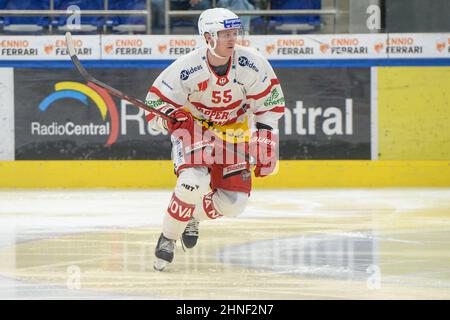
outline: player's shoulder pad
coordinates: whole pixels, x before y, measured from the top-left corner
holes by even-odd
[[[170,67],[170,74],[176,74],[182,82],[191,82],[191,80],[196,79],[202,76],[205,72],[208,72],[207,67],[205,62],[206,56],[206,51],[202,48],[198,48],[183,56],[178,58]]]
[[[258,73],[264,71],[265,71],[266,67],[268,63],[266,58],[257,50],[253,48],[240,46],[241,45],[236,45],[235,52],[237,59],[238,65],[245,70],[250,71],[254,73]]]

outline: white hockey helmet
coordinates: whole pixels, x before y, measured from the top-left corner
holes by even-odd
[[[206,32],[210,33],[213,37],[217,36],[217,32],[222,30],[237,29],[241,29],[242,26],[240,18],[236,14],[229,10],[224,8],[214,8],[203,11],[199,18],[198,23],[199,34],[203,37]]]
[[[200,36],[204,37],[205,33],[209,33],[215,41],[214,42],[214,46],[208,43],[207,45],[211,52],[213,54],[218,57],[224,58],[216,54],[214,50],[217,44],[218,36],[218,32],[224,30],[238,29],[242,33],[242,26],[240,18],[236,14],[229,10],[224,8],[211,8],[213,9],[208,9],[202,12],[199,18],[198,23],[198,27]]]

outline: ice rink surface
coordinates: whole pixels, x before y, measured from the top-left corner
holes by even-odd
[[[249,205],[244,214],[237,218],[225,218],[200,224],[200,238],[197,247],[185,252],[178,242],[174,261],[164,273],[152,270],[154,248],[161,229],[162,218],[171,196],[171,191],[136,190],[42,191],[0,191],[0,299],[450,299],[450,189],[358,189],[320,190],[301,190],[253,191]]]

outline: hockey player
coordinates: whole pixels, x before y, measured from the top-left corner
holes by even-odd
[[[154,269],[161,271],[173,261],[176,241],[180,239],[185,248],[191,248],[196,245],[199,233],[199,222],[203,220],[237,216],[244,211],[251,189],[251,168],[248,158],[242,157],[245,152],[256,161],[253,165],[255,177],[263,177],[272,174],[276,167],[278,142],[278,121],[284,112],[284,97],[278,80],[270,64],[258,51],[236,45],[241,29],[241,22],[238,16],[225,8],[206,9],[200,16],[198,24],[199,32],[207,46],[197,49],[178,59],[159,75],[147,95],[146,102],[151,107],[159,109],[177,120],[172,123],[149,113],[145,116],[154,130],[170,132],[172,144],[172,156],[177,182],[163,222],[162,232],[156,245]],[[235,154],[229,157],[230,150],[235,150]],[[250,137],[249,127],[254,129]]]

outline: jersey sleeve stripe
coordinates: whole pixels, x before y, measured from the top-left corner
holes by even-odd
[[[265,113],[268,112],[284,113],[284,107],[282,106],[277,106],[279,107],[271,108],[273,109],[258,112],[254,112],[254,115],[257,116]]]
[[[247,99],[252,99],[257,100],[261,98],[266,96],[266,95],[270,93],[271,90],[274,85],[280,84],[279,80],[277,79],[271,79],[271,84],[262,92],[258,94],[254,95],[249,95],[248,94]]]
[[[155,114],[151,113],[150,113],[146,115],[146,121],[149,122],[155,117]]]
[[[176,103],[164,96],[160,91],[160,90],[153,86],[152,86],[149,92],[151,92],[155,94],[159,97],[164,101],[176,107],[182,107],[182,105]]]

